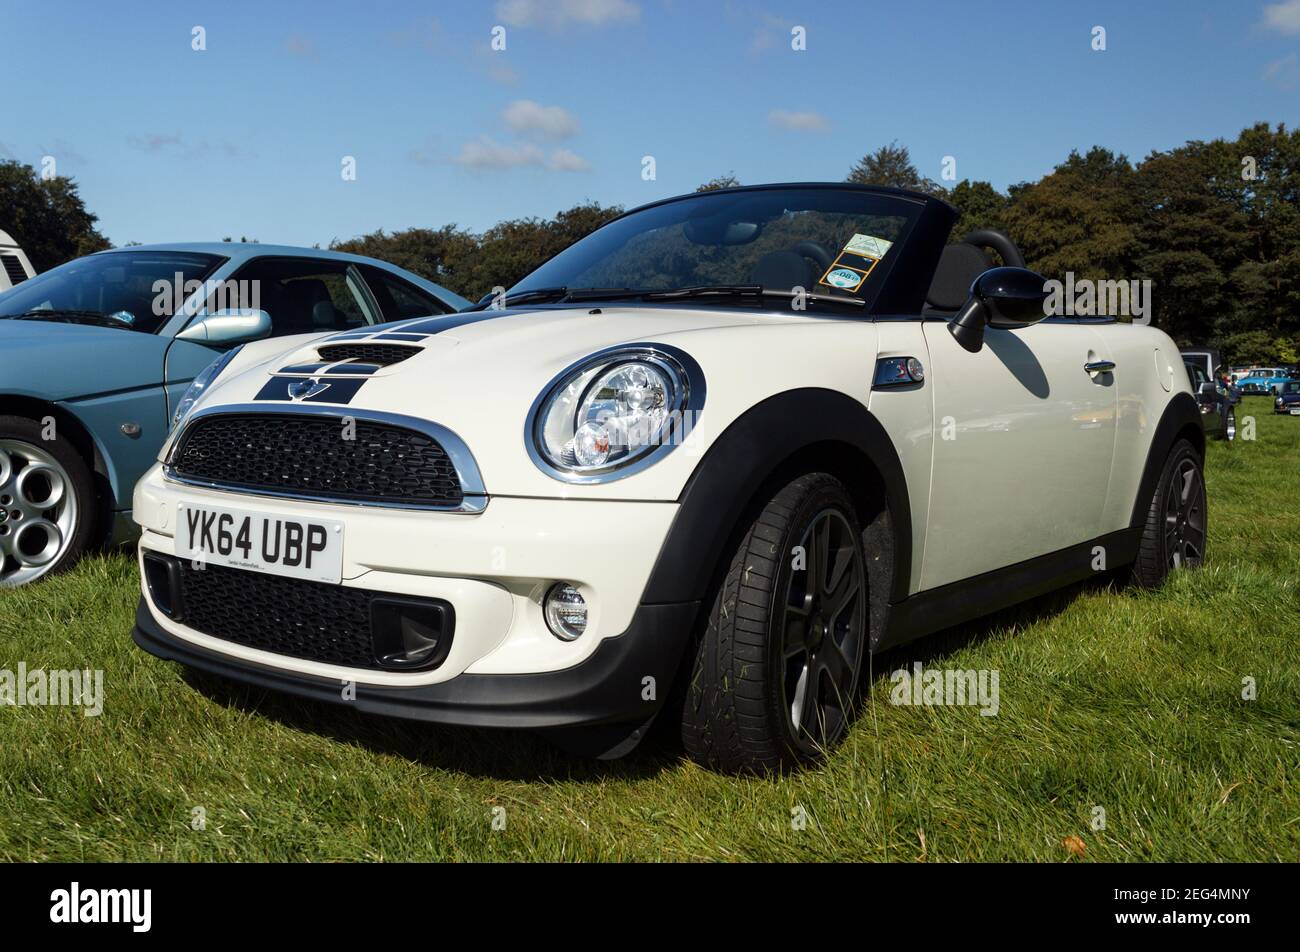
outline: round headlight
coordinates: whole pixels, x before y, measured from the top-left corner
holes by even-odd
[[[626,475],[653,461],[686,438],[704,400],[704,383],[698,365],[686,354],[663,345],[633,345],[598,354],[566,369],[540,396],[530,415],[527,438],[531,455],[542,469],[559,479],[586,483]]]

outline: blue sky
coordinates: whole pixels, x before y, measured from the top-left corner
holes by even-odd
[[[456,223],[477,231],[507,217],[547,216],[584,200],[633,205],[689,190],[713,176],[733,171],[744,182],[842,179],[857,158],[886,142],[905,144],[922,173],[939,180],[944,155],[956,157],[957,178],[987,179],[999,187],[1045,174],[1073,149],[1099,144],[1137,158],[1193,138],[1231,137],[1253,121],[1300,123],[1300,0],[1261,2],[769,2],[657,0],[512,0],[469,2],[53,2],[0,1],[0,63],[6,95],[0,117],[0,155],[36,165],[53,155],[58,173],[74,176],[101,229],[114,243],[195,240],[245,235],[267,242],[322,244],[374,230]],[[504,27],[505,51],[490,50],[493,27]],[[790,49],[795,26],[806,30],[806,50]],[[344,155],[356,159],[356,180],[341,177]],[[655,158],[655,181],[641,177],[645,155]],[[1105,51],[1091,49],[1096,26],[1105,27]],[[193,28],[203,27],[207,49],[193,50]]]

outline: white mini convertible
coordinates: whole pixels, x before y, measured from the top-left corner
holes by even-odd
[[[616,756],[633,749],[655,718],[672,718],[690,755],[719,770],[769,771],[818,760],[846,733],[869,654],[1103,572],[1149,586],[1204,557],[1206,532],[1203,423],[1176,345],[1160,330],[1101,317],[1045,318],[1046,287],[1005,234],[984,230],[949,243],[956,210],[931,196],[868,186],[804,184],[737,188],[664,200],[627,213],[567,248],[516,285],[463,312],[335,333],[260,341],[227,351],[196,380],[158,461],[135,489],[143,588],[134,639],[148,652],[237,680],[376,713],[440,723],[536,730],[591,755]]]

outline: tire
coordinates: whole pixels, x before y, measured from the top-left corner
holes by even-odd
[[[1191,443],[1184,439],[1176,442],[1167,459],[1149,507],[1132,576],[1133,582],[1144,587],[1155,587],[1161,584],[1172,569],[1198,566],[1204,559],[1207,534],[1207,510],[1202,459]]]
[[[855,706],[860,672],[866,649],[868,593],[861,527],[851,498],[840,482],[824,472],[800,476],[780,490],[745,529],[715,590],[686,689],[682,722],[682,742],[688,754],[706,767],[731,772],[767,773],[817,762],[844,736]],[[801,561],[796,547],[804,546]]]
[[[96,520],[95,494],[90,471],[76,448],[60,434],[47,441],[42,423],[22,417],[0,415],[0,588],[24,584],[71,567],[90,546]]]

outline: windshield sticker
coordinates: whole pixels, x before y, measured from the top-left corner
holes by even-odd
[[[893,243],[885,239],[863,234],[854,234],[845,247],[844,251],[876,259],[883,258]]]
[[[892,246],[892,242],[869,235],[855,234],[840,252],[818,283],[823,285],[853,292],[857,292],[873,268]]]
[[[832,287],[850,291],[855,291],[860,287],[867,277],[867,272],[859,271],[848,267],[835,265],[831,267],[822,277],[819,283]]]

